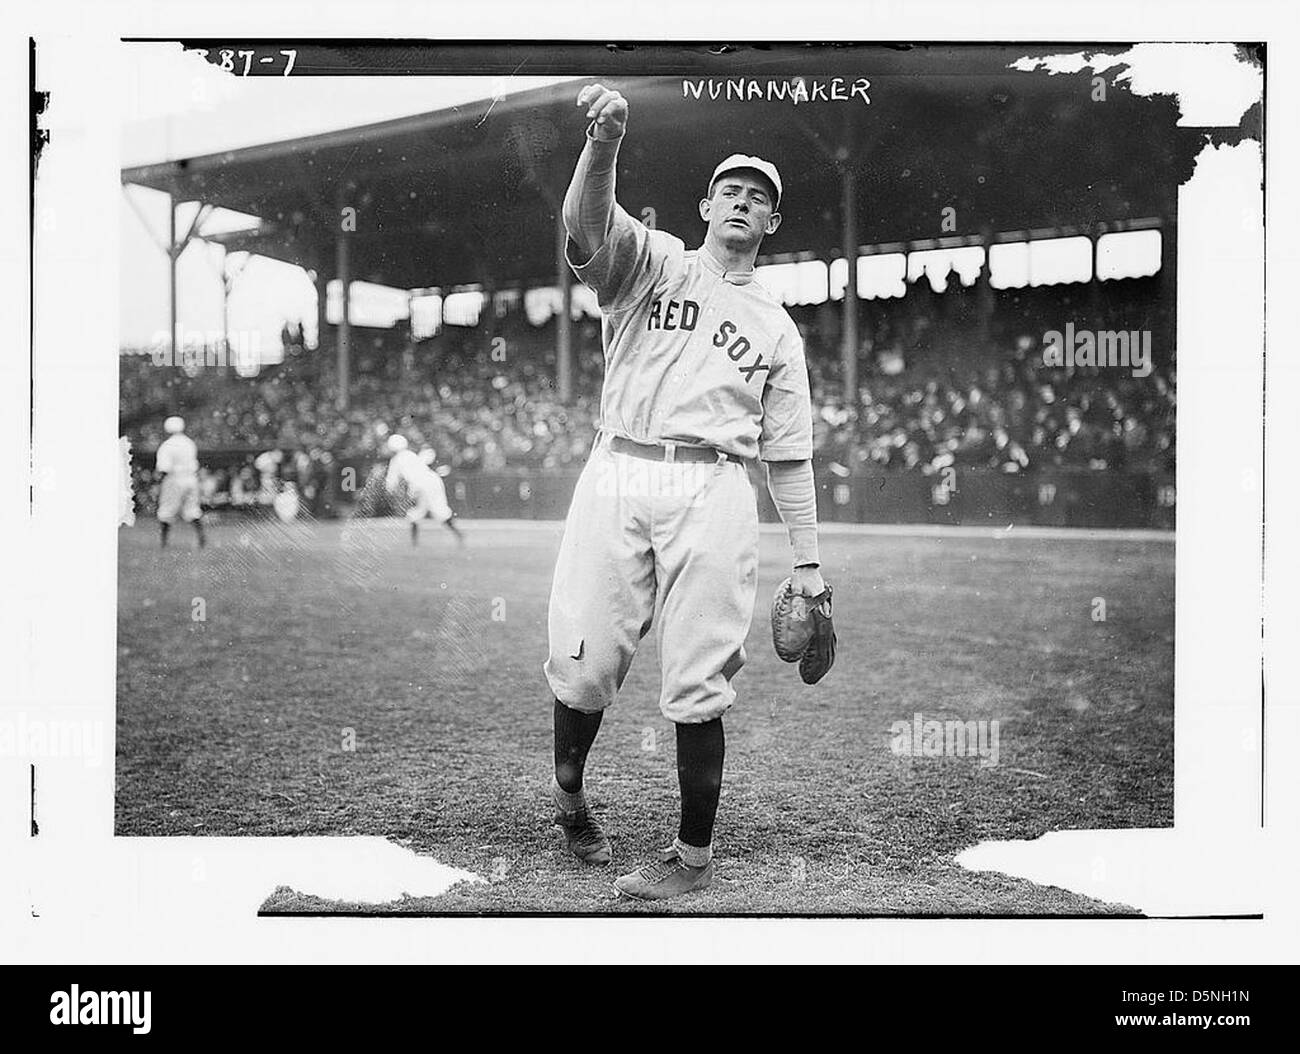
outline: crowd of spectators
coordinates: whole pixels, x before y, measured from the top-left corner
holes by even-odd
[[[946,371],[942,376],[878,375],[860,379],[858,400],[850,405],[827,376],[839,373],[824,362],[812,365],[816,456],[850,468],[865,466],[932,473],[954,465],[1015,473],[1037,468],[1173,470],[1175,442],[1175,380],[1172,368],[1154,371],[1144,379],[1092,367],[1075,370],[1042,366],[1039,348],[1026,336],[1000,364]]]
[[[233,501],[256,501],[262,486],[251,460],[259,452],[276,449],[302,461],[298,472],[308,479],[320,465],[347,458],[378,459],[390,431],[402,432],[416,449],[432,448],[439,464],[456,471],[547,470],[582,464],[591,445],[599,408],[601,355],[595,323],[576,325],[575,397],[565,405],[556,393],[553,329],[521,327],[500,341],[468,328],[420,345],[392,346],[392,335],[359,340],[348,409],[337,408],[331,349],[286,348],[285,361],[250,378],[228,370],[154,365],[148,355],[122,355],[121,424],[137,450],[155,449],[166,414],[180,413],[200,450],[247,451],[246,463],[213,485]],[[970,318],[930,311],[924,304],[909,314],[898,309],[864,327],[856,400],[843,397],[837,342],[824,311],[796,313],[805,341],[813,397],[815,457],[841,467],[936,472],[953,465],[1013,473],[1045,467],[1089,469],[1173,469],[1175,380],[1170,353],[1144,378],[1114,367],[1068,368],[1043,365],[1041,324],[1032,328],[1022,314],[1005,312],[973,340]]]
[[[547,469],[583,462],[590,447],[598,414],[600,355],[598,334],[592,331],[579,358],[575,397],[566,406],[555,391],[553,351],[549,361],[525,347],[508,348],[500,358],[489,347],[482,350],[453,346],[441,348],[432,368],[394,368],[391,361],[372,371],[364,356],[353,371],[347,410],[338,409],[331,353],[291,348],[285,360],[250,379],[222,369],[155,366],[148,355],[123,355],[120,415],[123,427],[137,449],[152,450],[162,441],[162,418],[173,412],[186,417],[187,431],[202,450],[267,449],[302,451],[312,458],[327,450],[337,458],[378,456],[390,431],[401,432],[415,448],[433,448],[440,463],[459,470],[502,470],[516,465]]]

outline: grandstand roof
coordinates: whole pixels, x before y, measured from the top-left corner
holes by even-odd
[[[1093,102],[1091,76],[1010,71],[1006,49],[938,46],[809,52],[793,61],[789,50],[721,55],[715,68],[661,69],[654,77],[599,76],[632,100],[629,135],[620,154],[619,200],[632,211],[654,208],[658,224],[693,244],[702,232],[695,206],[714,163],[731,152],[757,153],[777,163],[785,183],[783,228],[763,245],[769,254],[839,255],[841,162],[855,169],[859,241],[866,244],[938,236],[944,207],[955,208],[957,232],[1050,227],[1173,215],[1176,189],[1191,161],[1175,140],[1176,102],[1170,97],[1136,98],[1112,83],[1106,103]],[[549,283],[555,280],[553,214],[582,143],[583,122],[574,110],[574,86],[561,84],[501,99],[307,137],[123,170],[121,180],[263,218],[260,230],[214,236],[228,246],[330,271],[340,207],[357,208],[357,229],[350,247],[352,277],[400,288]],[[791,103],[790,97],[726,99],[727,83],[742,77],[766,97],[769,83],[803,76],[807,87],[869,77],[869,105],[859,97]],[[322,81],[322,106],[339,83]]]

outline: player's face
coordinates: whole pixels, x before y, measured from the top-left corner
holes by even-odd
[[[743,250],[756,246],[764,236],[775,232],[781,220],[780,214],[775,212],[772,189],[766,180],[759,176],[740,171],[724,174],[713,187],[711,197],[700,201],[700,215],[708,224],[710,233],[719,243],[736,250]]]

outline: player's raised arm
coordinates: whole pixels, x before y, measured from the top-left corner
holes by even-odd
[[[577,103],[589,120],[587,139],[561,210],[567,233],[566,257],[575,275],[594,292],[600,309],[608,315],[622,313],[641,301],[668,267],[680,267],[685,249],[681,241],[666,232],[649,229],[615,202],[615,168],[618,146],[626,125],[628,104],[619,93],[597,84],[583,89]]]
[[[590,122],[585,145],[563,203],[563,217],[568,235],[580,252],[583,262],[589,259],[605,240],[614,204],[615,169],[618,146],[626,127],[628,104],[621,94],[598,84],[585,86],[577,97],[577,105],[585,110],[586,117]]]

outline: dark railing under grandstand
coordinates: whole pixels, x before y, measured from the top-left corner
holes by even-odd
[[[835,462],[816,462],[819,517],[825,523],[904,524],[946,524],[1013,529],[1017,526],[1045,526],[1174,529],[1176,501],[1175,480],[1172,470],[1099,471],[1059,467],[1020,474],[968,468],[926,471],[846,470]],[[271,515],[272,498],[291,482],[299,495],[302,519],[309,521],[359,516],[374,517],[397,514],[404,508],[402,494],[390,495],[382,485],[387,462],[356,457],[300,470],[291,468],[268,479],[253,467],[254,451],[228,450],[204,453],[203,504],[206,513],[235,516]],[[565,516],[580,469],[572,468],[540,474],[520,468],[501,472],[449,472],[446,478],[448,500],[459,515],[469,518],[560,520]],[[137,514],[150,515],[155,511],[158,487],[150,452],[132,459]],[[764,522],[778,520],[757,465],[750,468]]]

